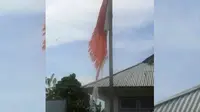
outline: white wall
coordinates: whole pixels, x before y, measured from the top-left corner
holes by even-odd
[[[107,112],[111,111],[110,110],[109,98],[108,98],[104,96],[103,96],[100,98],[104,101],[105,105],[105,111]],[[118,97],[116,96],[115,95],[113,99],[114,101],[114,112],[118,112]]]

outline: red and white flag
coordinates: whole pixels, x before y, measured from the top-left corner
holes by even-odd
[[[43,38],[42,49],[45,50],[46,48],[46,26],[45,22],[44,22],[42,30],[42,35],[44,39]]]
[[[110,22],[107,19],[108,14],[107,14],[109,7],[108,9],[109,4],[109,0],[103,0],[103,2],[101,6],[97,21],[96,26],[93,32],[92,37],[89,43],[89,53],[96,69],[96,80],[98,80],[100,71],[104,64],[105,60],[107,56],[107,30],[109,29],[109,25],[106,25]]]
[[[97,21],[96,26],[92,34],[92,35],[91,39],[89,43],[89,53],[96,69],[96,80],[98,80],[100,72],[103,68],[105,62],[107,58],[107,30],[108,32],[111,28],[111,24],[108,24],[111,22],[112,18],[111,7],[112,4],[111,0],[103,0],[99,13]],[[96,104],[97,101],[98,95],[98,89],[97,84],[95,84],[90,102],[91,102],[91,107],[93,107],[93,100]]]

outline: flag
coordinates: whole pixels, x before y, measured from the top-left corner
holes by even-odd
[[[44,38],[42,45],[42,49],[45,50],[46,48],[46,24],[44,22],[42,30],[42,35]]]
[[[97,21],[96,26],[92,34],[91,41],[90,39],[89,46],[89,53],[96,69],[96,80],[98,80],[100,72],[100,70],[102,71],[104,64],[107,58],[107,30],[108,32],[111,28],[111,25],[113,24],[108,24],[113,21],[111,21],[112,13],[110,13],[111,11],[111,0],[103,0],[103,2],[101,6]],[[92,96],[90,100],[91,103],[91,107],[93,107],[92,103],[97,103],[98,93],[98,86],[96,83],[95,86],[94,85]]]
[[[96,26],[93,32],[92,37],[89,43],[89,53],[96,69],[96,80],[98,80],[99,74],[102,67],[106,58],[107,54],[107,30],[106,32],[105,27],[107,11],[108,0],[103,0],[103,2],[100,9],[99,15],[97,21]]]

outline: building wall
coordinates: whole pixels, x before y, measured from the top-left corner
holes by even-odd
[[[46,112],[66,112],[66,104],[65,106],[66,102],[63,100],[57,100],[53,101],[46,101]]]
[[[105,103],[105,111],[107,112],[111,111],[110,110],[109,98],[104,96],[104,99],[102,99]],[[116,96],[114,96],[114,112],[118,112],[118,97]]]
[[[114,97],[113,101],[114,99],[114,112],[119,112],[119,101],[120,97],[128,97],[143,96],[152,96],[154,95],[153,90],[153,88],[138,89],[130,88],[118,88],[116,89],[115,90],[115,95],[112,97]],[[100,93],[100,99],[102,99],[105,103],[105,108],[106,112],[109,112],[110,108],[109,101],[109,96],[108,94],[104,94],[107,92],[104,92]]]

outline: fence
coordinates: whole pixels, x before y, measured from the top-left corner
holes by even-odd
[[[66,101],[64,100],[52,100],[50,101],[46,101],[46,112],[66,112],[66,107],[67,109],[66,105]]]

